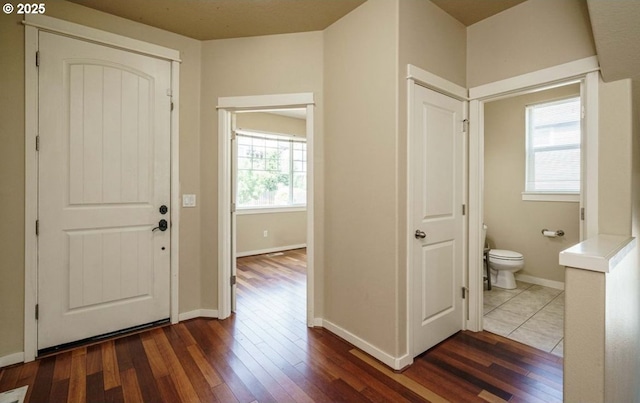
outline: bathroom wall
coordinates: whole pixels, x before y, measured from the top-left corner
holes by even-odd
[[[558,202],[522,201],[522,194],[525,184],[525,107],[529,104],[551,100],[579,94],[579,84],[568,86],[487,103],[485,107],[485,198],[484,221],[489,228],[487,237],[492,248],[513,250],[522,253],[525,259],[525,268],[517,273],[553,281],[564,282],[564,267],[558,264],[558,256],[559,252],[579,242],[579,202]],[[565,230],[565,237],[548,238],[541,235],[542,228]]]
[[[267,250],[272,251],[306,244],[306,224],[307,216],[306,211],[271,212],[267,211],[259,213],[244,214],[240,210],[237,215],[237,224],[236,251],[239,256],[247,256]],[[236,128],[284,134],[302,137],[306,137],[306,120],[302,119],[261,112],[236,113]],[[264,231],[267,231],[267,236],[264,236]]]

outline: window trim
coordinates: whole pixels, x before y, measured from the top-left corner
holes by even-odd
[[[536,151],[551,150],[561,150],[578,149],[580,152],[580,169],[581,173],[580,178],[580,183],[581,189],[577,191],[560,190],[556,191],[550,190],[528,190],[530,174],[534,169],[533,155],[535,154],[531,146],[532,139],[530,134],[532,125],[530,117],[530,108],[541,105],[557,104],[572,100],[578,100],[580,104],[580,109],[584,108],[583,101],[581,95],[577,94],[560,98],[527,104],[525,107],[525,168],[524,189],[522,196],[522,201],[547,201],[570,202],[580,202],[580,197],[582,190],[582,172],[583,166],[582,162],[583,154],[583,137],[582,116],[579,116],[578,121],[580,128],[580,142],[577,148],[573,145],[543,146],[537,148]]]
[[[236,213],[240,215],[280,213],[306,211],[307,203],[299,203],[283,205],[247,206],[241,206],[236,202]],[[292,143],[303,143],[307,146],[307,138],[292,134],[279,133],[239,128],[235,130],[236,136],[240,135],[245,137],[274,140],[288,141]],[[290,174],[292,175],[289,187],[290,196],[292,197],[293,187],[293,149],[291,149],[289,157],[290,163]],[[308,157],[305,155],[305,175],[308,171]],[[308,148],[305,148],[305,151],[308,155]],[[236,155],[236,165],[238,157]]]

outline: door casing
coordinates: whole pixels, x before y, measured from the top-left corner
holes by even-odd
[[[224,97],[218,99],[218,319],[225,319],[231,315],[231,286],[230,281],[232,273],[231,267],[235,259],[235,246],[231,244],[233,240],[233,231],[231,197],[232,187],[231,134],[233,112],[240,110],[260,110],[296,108],[306,108],[307,168],[307,313],[306,323],[310,327],[316,326],[314,303],[314,197],[314,93],[295,93],[293,94],[281,94],[250,96]]]
[[[25,15],[24,23],[25,27],[25,289],[24,312],[24,362],[33,361],[37,354],[37,323],[35,312],[37,302],[38,270],[38,243],[35,231],[35,224],[38,217],[38,158],[36,148],[36,138],[38,134],[38,74],[35,55],[38,50],[38,32],[42,30],[65,35],[80,40],[84,40],[124,50],[164,59],[171,62],[171,91],[170,95],[173,106],[171,114],[170,142],[171,152],[171,205],[180,207],[179,170],[179,68],[180,62],[179,51],[122,36],[43,15]],[[170,214],[171,225],[175,230],[171,231],[170,286],[170,318],[172,323],[178,323],[178,304],[179,228],[180,208],[172,208]]]

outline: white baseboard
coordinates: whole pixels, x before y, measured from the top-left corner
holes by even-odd
[[[306,248],[306,243],[304,244],[299,244],[283,246],[275,247],[266,249],[249,251],[241,252],[237,252],[236,255],[238,257],[242,257],[258,255],[264,254],[284,251],[296,249]]]
[[[18,352],[20,353],[16,353],[4,356],[0,356],[0,368],[11,365],[24,362],[24,356],[25,358],[24,352]]]
[[[564,282],[555,281],[541,278],[523,274],[515,274],[515,278],[520,281],[552,288],[560,290],[564,290],[564,286],[565,286]]]
[[[399,370],[405,367],[413,361],[411,360],[407,360],[406,356],[398,358],[391,356],[363,339],[344,329],[326,320],[322,320],[322,326],[333,333],[349,342],[360,349],[377,359],[394,370]]]
[[[323,325],[323,319],[321,318],[315,318],[314,317],[313,322],[314,327],[322,327]]]
[[[180,313],[178,317],[179,321],[183,321],[191,319],[200,317],[209,318],[218,318],[219,314],[218,315],[218,310],[204,309],[198,309],[188,312]]]

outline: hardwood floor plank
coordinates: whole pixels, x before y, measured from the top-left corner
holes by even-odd
[[[186,402],[196,402],[200,401],[198,396],[187,376],[170,343],[162,329],[154,329],[151,332],[162,356],[164,357],[171,378],[175,386],[181,401]]]
[[[67,351],[56,355],[56,361],[54,373],[53,377],[53,381],[57,381],[67,379],[70,377],[71,371],[71,352]]]
[[[104,385],[104,380],[102,372],[95,372],[91,374],[87,374],[86,385],[87,383],[86,392],[87,398],[87,402],[102,402],[106,400],[105,396]],[[41,401],[33,399],[34,402]]]
[[[160,394],[162,397],[161,402],[183,402],[180,397],[172,380],[170,376],[167,375],[156,379]]]
[[[70,400],[68,400],[69,384],[69,378],[53,382],[49,399],[49,402],[66,402]]]
[[[105,390],[109,390],[117,387],[121,385],[120,372],[116,355],[115,346],[113,340],[108,340],[101,344],[103,375]],[[56,364],[56,370],[57,368],[57,362]]]
[[[52,356],[40,360],[40,364],[32,387],[30,387],[31,391],[31,395],[28,401],[39,402],[43,402],[48,401],[52,386],[53,380],[53,374],[55,366],[56,357]]]
[[[137,403],[145,401],[142,396],[135,369],[131,367],[125,370],[122,370],[120,374],[121,378],[123,395],[125,403]],[[149,401],[159,401],[157,400],[146,400]]]
[[[161,397],[159,391],[150,363],[150,359],[146,354],[141,338],[139,334],[135,334],[124,338],[129,340],[128,347],[128,351],[132,358],[133,367],[135,371],[136,379],[138,383],[143,400],[149,402],[160,401]]]
[[[102,371],[102,352],[100,344],[95,344],[87,347],[87,352],[86,363],[87,375],[91,375]]]
[[[164,359],[161,355],[159,351],[155,341],[150,333],[142,333],[141,337],[145,353],[149,361],[150,366],[154,376],[157,379],[165,377],[169,375]]]
[[[221,384],[213,388],[214,393],[216,397],[220,402],[229,403],[238,403],[240,402],[236,397],[231,390],[225,383],[221,383]]]
[[[86,348],[79,348],[72,351],[71,366],[71,373],[69,378],[68,401],[73,402],[86,402]]]
[[[216,401],[215,397],[207,381],[190,354],[179,335],[175,330],[175,327],[166,327],[164,330],[167,337],[188,379],[199,398],[202,402]]]

